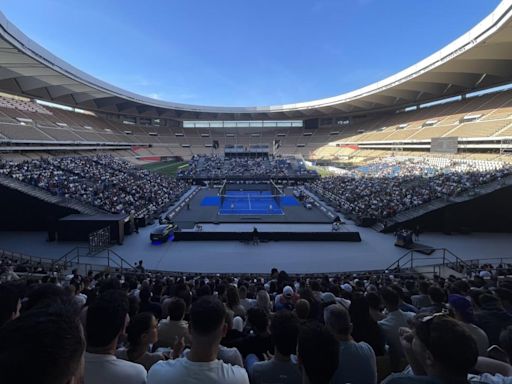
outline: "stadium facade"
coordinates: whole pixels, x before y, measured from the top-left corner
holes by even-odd
[[[89,116],[77,118],[66,112],[56,112],[53,108],[45,117],[37,114],[27,117],[7,116],[0,131],[2,143],[19,151],[60,150],[131,149],[135,146],[154,146],[168,149],[145,152],[144,155],[170,155],[187,156],[233,145],[266,145],[281,148],[281,153],[297,153],[312,158],[333,157],[335,145],[362,150],[382,150],[429,151],[432,138],[457,137],[458,146],[468,151],[508,151],[511,147],[508,114],[496,124],[488,122],[483,114],[472,113],[490,105],[499,110],[511,97],[480,103],[469,102],[470,107],[464,107],[465,114],[457,115],[459,108],[441,111],[432,107],[426,118],[422,118],[422,108],[437,101],[455,98],[464,105],[469,94],[512,83],[512,0],[505,0],[494,11],[464,35],[418,63],[394,75],[373,84],[338,96],[292,104],[248,107],[206,106],[181,104],[147,98],[106,83],[83,72],[60,59],[33,41],[0,13],[0,91],[34,100],[64,105],[76,111],[94,112],[96,120]],[[444,125],[439,116],[454,115],[453,123],[464,127],[436,130],[423,129]],[[411,121],[423,130],[418,134],[409,130],[416,127]],[[397,112],[411,112],[395,117]],[[475,129],[467,123],[478,123]]]

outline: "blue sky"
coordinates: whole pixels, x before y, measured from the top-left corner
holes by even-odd
[[[352,90],[379,80],[411,65],[439,49],[474,26],[497,6],[498,0],[215,0],[49,0],[2,0],[1,11],[28,36],[56,55],[80,69],[102,80],[131,91],[154,98],[190,104],[225,106],[247,106],[289,103],[333,96]]]

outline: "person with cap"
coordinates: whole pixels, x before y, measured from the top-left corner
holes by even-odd
[[[474,320],[474,314],[471,302],[464,296],[456,294],[450,294],[448,297],[448,301],[449,307],[455,319],[461,322],[461,324],[475,340],[477,344],[478,350],[480,356],[487,356],[487,350],[489,347],[489,341],[485,332],[480,328],[473,324]]]
[[[352,295],[353,291],[353,289],[352,285],[348,283],[345,283],[340,285],[341,291],[341,295],[342,297],[337,298],[337,302],[344,306],[344,307],[348,309],[350,307],[351,301],[350,299]]]
[[[338,367],[331,382],[333,384],[357,383],[360,384],[375,384],[377,380],[376,356],[371,346],[364,342],[355,342],[351,335],[353,327],[349,313],[345,308],[338,304],[332,304],[324,309],[324,318],[327,329],[332,332],[340,344],[339,363]]]
[[[288,285],[283,288],[282,294],[277,295],[275,299],[275,311],[277,312],[284,309],[291,311],[295,308],[295,304],[297,300],[297,297],[292,287]]]

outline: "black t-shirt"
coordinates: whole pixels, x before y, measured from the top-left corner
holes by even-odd
[[[243,357],[246,358],[250,354],[255,354],[260,361],[264,360],[263,354],[269,352],[273,353],[274,349],[272,344],[270,335],[266,335],[264,336],[251,334],[240,339],[233,343],[235,347],[239,350]]]

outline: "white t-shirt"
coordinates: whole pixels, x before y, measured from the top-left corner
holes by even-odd
[[[167,384],[171,383],[190,384],[201,384],[206,383],[217,384],[249,384],[247,372],[243,368],[226,364],[219,360],[208,362],[193,362],[185,358],[180,358],[175,360],[161,361],[152,366],[148,374],[148,384]]]
[[[119,359],[112,355],[108,354],[94,354],[85,352],[85,376],[84,384],[145,384],[147,373],[145,368],[141,365]]]

